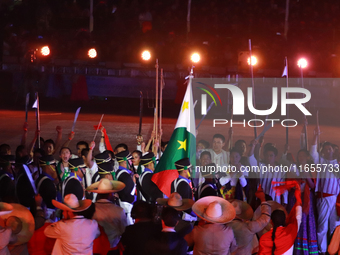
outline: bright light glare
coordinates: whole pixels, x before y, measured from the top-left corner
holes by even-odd
[[[198,53],[194,53],[193,55],[192,53],[191,60],[192,62],[197,63],[200,61],[200,55]]]
[[[255,66],[257,63],[257,58],[255,56],[251,56],[251,62],[252,66]],[[248,58],[247,61],[248,65],[250,65],[250,58]]]
[[[50,54],[50,50],[48,46],[45,46],[41,48],[41,54],[44,56],[48,56]]]
[[[89,48],[88,55],[90,58],[94,58],[97,57],[97,52],[95,48],[91,48],[90,50]]]
[[[303,58],[302,58],[298,60],[297,65],[301,68],[306,68],[308,63],[307,64],[307,60]]]
[[[143,51],[141,56],[143,60],[147,61],[151,59],[151,54],[148,50],[144,50],[146,51]]]

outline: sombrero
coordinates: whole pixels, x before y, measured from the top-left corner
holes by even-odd
[[[232,204],[226,200],[222,198],[214,196],[208,196],[202,198],[195,202],[193,206],[192,205],[192,209],[196,214],[197,216],[204,220],[212,223],[223,224],[227,223],[231,221],[235,218],[236,214],[235,210]]]
[[[286,218],[288,217],[288,214],[284,207],[280,204],[274,201],[266,201],[271,207],[271,212],[273,212],[275,210],[281,210],[285,212]],[[272,229],[272,224],[269,222],[267,226],[262,230],[257,233],[259,237],[260,237],[267,232]],[[261,204],[255,211],[253,216],[253,220],[257,220],[261,215]]]
[[[124,189],[126,185],[123,182],[110,180],[106,178],[104,178],[99,181],[99,182],[94,183],[87,188],[86,190],[90,192],[98,193],[103,194],[112,193],[120,191]]]
[[[69,194],[64,197],[64,203],[59,202],[55,200],[52,200],[53,205],[58,208],[65,211],[79,212],[83,211],[87,209],[91,206],[92,202],[90,199],[80,200],[73,194]]]
[[[12,233],[16,235],[17,239],[16,243],[13,244],[14,246],[26,243],[30,240],[34,232],[35,228],[35,222],[33,217],[31,213],[27,208],[20,204],[13,203],[9,205],[12,207],[12,212],[0,216],[6,223],[6,226],[10,227],[12,229]]]
[[[228,200],[233,206],[235,210],[236,214],[236,218],[237,217],[244,220],[248,220],[252,219],[254,213],[253,210],[249,204],[243,201],[235,199],[231,200]]]
[[[181,195],[179,193],[175,192],[170,195],[169,199],[159,198],[156,200],[157,204],[170,206],[179,211],[181,211],[189,209],[193,206],[194,202],[192,199],[182,199]]]

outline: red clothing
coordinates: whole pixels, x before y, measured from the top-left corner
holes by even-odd
[[[301,213],[301,205],[299,210],[297,211],[295,206],[290,213],[287,220],[287,227],[277,227],[275,234],[275,245],[276,247],[274,253],[276,255],[281,255],[288,251],[294,244],[298,231],[301,220],[300,216],[297,212]],[[258,255],[271,255],[273,246],[272,235],[273,230],[266,233],[260,238]]]
[[[56,239],[48,238],[44,233],[45,228],[53,223],[45,223],[42,227],[36,230],[35,231],[32,237],[29,241],[27,245],[29,254],[40,255],[46,255],[51,254],[55,243]]]
[[[97,254],[106,255],[110,249],[110,244],[107,236],[102,226],[98,225],[99,229],[100,229],[100,233],[99,237],[96,238],[93,242],[93,253]]]

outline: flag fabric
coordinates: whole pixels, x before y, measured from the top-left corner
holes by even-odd
[[[33,108],[37,108],[38,106],[38,99],[36,99],[32,107]]]
[[[171,193],[171,184],[179,175],[174,163],[179,160],[186,157],[190,159],[190,162],[195,170],[196,156],[196,134],[193,102],[192,87],[192,75],[190,75],[186,91],[180,110],[179,116],[176,125],[169,142],[158,164],[157,165],[153,175],[152,180],[165,195],[169,197]]]
[[[288,75],[287,70],[287,65],[285,65],[282,75],[282,77],[286,76],[287,78],[287,73]]]
[[[105,145],[107,149],[108,150],[113,151],[113,149],[110,143],[109,138],[107,134],[105,127],[103,130],[104,136]],[[103,128],[102,127],[101,123],[100,125],[94,125],[94,128],[95,130]]]

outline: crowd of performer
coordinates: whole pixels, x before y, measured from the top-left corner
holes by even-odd
[[[331,142],[319,143],[320,129],[316,127],[311,145],[307,151],[307,142],[302,134],[301,149],[296,156],[291,154],[287,144],[283,154],[279,155],[275,143],[264,143],[263,136],[252,141],[237,140],[233,145],[231,141],[232,128],[226,136],[219,134],[214,134],[211,141],[197,140],[197,162],[190,162],[190,158],[182,158],[174,163],[179,175],[171,184],[171,195],[167,197],[152,180],[156,165],[167,145],[152,133],[149,141],[144,143],[139,136],[137,148],[130,148],[122,142],[109,151],[106,130],[101,128],[102,135],[98,147],[99,153],[93,153],[97,150],[95,142],[78,141],[74,147],[75,133],[71,132],[66,141],[62,142],[62,128],[57,126],[57,140],[41,139],[38,130],[30,144],[26,142],[28,129],[25,123],[21,143],[15,150],[6,144],[0,144],[0,254],[179,254],[327,254],[339,254],[340,243],[337,212],[340,208],[337,198],[339,191],[339,147]],[[243,171],[251,168],[255,171]]]

